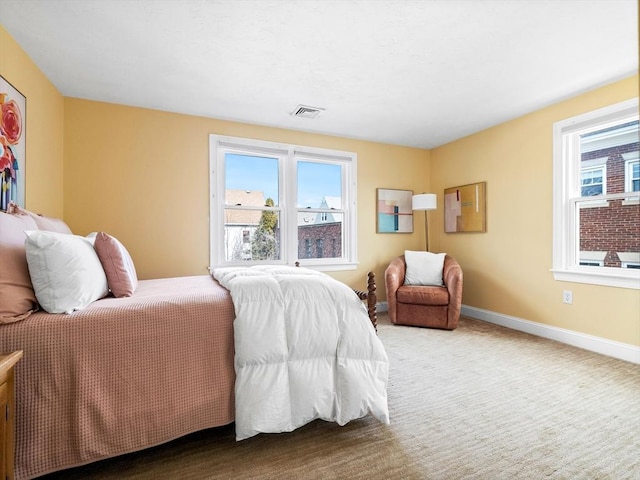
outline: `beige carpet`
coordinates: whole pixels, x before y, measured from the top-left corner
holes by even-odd
[[[379,334],[390,357],[389,404],[392,425],[385,426],[368,417],[342,427],[319,420],[289,434],[261,435],[236,444],[232,426],[201,432],[159,447],[47,476],[42,479],[114,479],[143,480],[170,479],[189,480],[222,479],[588,479],[640,479],[640,366],[471,319],[461,319],[459,328],[452,332],[390,325],[385,314],[380,317]]]

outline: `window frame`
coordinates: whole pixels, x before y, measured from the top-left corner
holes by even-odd
[[[623,268],[640,269],[640,252],[635,254],[628,252],[616,252],[621,261],[621,267]]]
[[[630,192],[639,191],[633,189],[633,180],[640,180],[640,174],[637,179],[633,175],[633,165],[640,165],[640,161],[636,153],[635,158],[628,158],[630,159],[625,158],[625,191]]]
[[[586,199],[590,197],[595,197],[595,199],[587,200],[581,202],[581,208],[598,207],[608,206],[609,202],[603,199],[607,192],[607,163],[608,157],[600,158],[589,160],[585,162],[581,162],[580,171],[580,178],[581,182],[580,189],[582,196],[582,189],[584,186],[582,183],[582,174],[588,171],[595,171],[600,170],[602,178],[602,193],[594,196],[586,196],[580,197]]]
[[[607,185],[606,181],[607,175],[606,158],[604,162],[593,165],[582,165],[581,170],[581,186],[581,190],[585,188],[585,184],[582,182],[584,179],[582,176],[587,173],[592,173],[598,172],[602,180],[601,187],[601,193],[594,195],[585,195],[581,193],[581,197],[595,196],[600,197],[607,194]],[[595,184],[591,184],[592,186]]]
[[[209,220],[210,246],[210,269],[223,266],[247,266],[261,264],[284,264],[293,266],[298,261],[305,267],[323,271],[355,270],[358,266],[357,251],[357,153],[351,152],[287,144],[237,137],[209,134],[209,174],[210,204]],[[225,198],[225,154],[230,152],[251,155],[264,155],[279,157],[279,197],[276,207],[262,207],[262,209],[278,210],[280,217],[280,259],[271,261],[226,261],[224,251],[224,222]],[[342,209],[302,209],[297,207],[297,161],[340,164],[342,169]],[[342,256],[338,258],[298,258],[298,213],[303,210],[316,213],[325,211],[335,214],[342,214]]]
[[[633,165],[640,165],[640,152],[632,152],[628,153],[622,153],[625,163],[625,192],[634,192],[633,187],[633,180],[637,180],[633,176]],[[634,202],[634,199],[629,199],[628,202]],[[634,203],[638,203],[637,198]]]
[[[580,135],[603,128],[609,125],[638,120],[638,97],[554,123],[553,128],[553,256],[551,269],[555,280],[636,289],[640,289],[640,270],[627,268],[583,266],[579,264],[579,246],[577,240],[579,233],[579,206],[589,206],[588,197],[581,197],[581,180]],[[606,201],[621,196],[617,195],[604,195],[596,200]]]

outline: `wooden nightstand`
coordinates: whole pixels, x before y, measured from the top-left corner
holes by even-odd
[[[23,355],[23,351],[18,351],[5,355],[0,355],[0,459],[0,479],[5,480],[14,480],[14,445],[15,410],[14,387],[14,367]]]

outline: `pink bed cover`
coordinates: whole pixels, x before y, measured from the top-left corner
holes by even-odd
[[[141,281],[133,297],[119,299],[108,297],[72,314],[55,315],[38,312],[23,321],[0,326],[0,352],[24,350],[24,358],[16,365],[16,480],[25,479],[160,444],[201,429],[228,424],[234,420],[233,307],[229,294],[210,275]]]

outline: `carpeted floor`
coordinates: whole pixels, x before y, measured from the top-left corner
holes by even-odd
[[[379,334],[390,358],[389,401],[391,425],[385,427],[369,416],[342,427],[319,420],[288,434],[261,435],[236,443],[233,425],[197,433],[152,449],[41,477],[45,479],[94,480],[117,479],[135,480],[282,479],[547,479],[640,480],[640,366],[472,319],[463,318],[454,332],[391,325],[385,314],[379,318]]]

